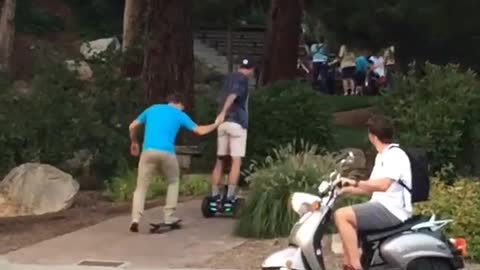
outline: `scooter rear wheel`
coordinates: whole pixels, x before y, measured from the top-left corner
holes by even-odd
[[[456,270],[451,264],[450,262],[444,259],[440,258],[419,258],[421,259],[416,259],[409,263],[407,269],[408,270]]]

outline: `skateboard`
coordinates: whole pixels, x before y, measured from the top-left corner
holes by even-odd
[[[176,222],[171,224],[159,223],[150,223],[151,228],[150,229],[150,233],[154,233],[159,234],[164,233],[169,231],[181,229],[181,220],[179,220]]]

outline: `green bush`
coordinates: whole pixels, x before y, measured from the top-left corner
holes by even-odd
[[[375,97],[365,96],[343,96],[329,95],[319,96],[319,102],[323,111],[328,111],[332,113],[339,112],[348,111],[358,109],[367,108],[373,106],[375,102]]]
[[[432,189],[430,195],[430,201],[416,205],[415,212],[427,215],[435,214],[438,219],[451,219],[454,221],[445,227],[445,232],[448,237],[463,237],[467,239],[468,253],[469,258],[476,261],[480,260],[480,195],[480,182],[469,179],[457,179],[453,185],[445,185],[445,181],[441,181],[437,178],[432,183]]]
[[[105,182],[105,190],[104,195],[113,201],[118,202],[131,201],[136,187],[137,172],[132,170],[127,170],[119,176],[115,177],[110,180]],[[201,175],[191,175],[189,176],[185,176],[180,182],[180,190],[179,192],[181,196],[200,196],[208,193],[210,185],[205,176]],[[156,199],[166,195],[168,186],[168,182],[159,177],[153,177],[149,186],[146,198],[147,200]]]
[[[235,226],[235,234],[244,237],[267,238],[280,237],[287,236],[293,224],[298,218],[297,214],[291,209],[289,200],[293,192],[309,192],[315,194],[317,187],[322,180],[326,179],[335,166],[335,160],[333,154],[318,155],[316,146],[300,145],[300,147],[294,143],[274,151],[274,156],[266,158],[264,164],[255,170],[255,172],[248,177],[247,181],[251,182],[250,189],[244,208],[241,209],[240,217]],[[300,151],[296,151],[296,149],[304,149]]]
[[[474,161],[468,151],[480,145],[479,140],[478,127],[480,123],[480,89],[477,76],[471,71],[462,71],[457,65],[438,66],[426,63],[423,74],[419,75],[412,69],[406,76],[398,76],[395,81],[395,90],[384,95],[377,105],[385,114],[392,117],[398,130],[400,142],[405,145],[422,147],[429,152],[433,169],[437,170],[451,162],[457,166],[462,164],[471,165]]]
[[[250,99],[250,106],[248,144],[247,150],[250,158],[256,159],[260,159],[268,155],[270,150],[290,142],[295,139],[302,139],[325,148],[331,147],[333,142],[333,138],[331,130],[332,116],[322,106],[321,98],[312,90],[310,85],[296,81],[283,81],[255,91]]]
[[[106,61],[92,64],[96,80],[88,83],[79,81],[76,74],[67,70],[61,56],[49,48],[41,47],[38,52],[38,57],[35,62],[35,75],[30,93],[26,94],[14,92],[13,89],[0,93],[0,125],[3,131],[0,137],[0,148],[2,152],[0,159],[0,174],[4,174],[13,167],[23,163],[33,161],[47,163],[56,166],[73,157],[78,150],[88,150],[93,156],[92,168],[101,179],[108,178],[131,161],[128,154],[129,137],[125,135],[129,122],[140,109],[138,81],[134,79],[125,79],[117,72],[116,67],[121,59],[120,55],[105,54]]]
[[[18,0],[17,3],[15,18],[16,28],[17,31],[22,33],[39,34],[43,34],[60,31],[64,30],[64,24],[63,20],[59,17],[37,8],[32,5],[33,4],[32,0]]]

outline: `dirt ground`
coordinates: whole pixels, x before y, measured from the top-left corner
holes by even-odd
[[[334,113],[334,123],[338,125],[343,126],[355,128],[364,128],[366,122],[372,115],[376,113],[376,111],[372,108],[360,108],[362,109],[357,109],[350,111],[340,112]]]
[[[57,213],[38,216],[32,216],[9,218],[0,218],[0,254],[4,254],[51,238],[72,232],[98,223],[116,216],[130,213],[130,203],[118,203],[110,202],[103,197],[99,192],[81,192],[77,195],[73,207],[67,210]],[[164,198],[159,200],[148,202],[146,208],[150,208],[164,204]],[[179,200],[184,201],[192,199],[191,197],[184,197]]]

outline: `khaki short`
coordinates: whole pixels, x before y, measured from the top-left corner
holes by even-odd
[[[217,150],[217,156],[245,157],[246,152],[247,134],[247,130],[239,124],[232,122],[224,122],[218,127]]]

